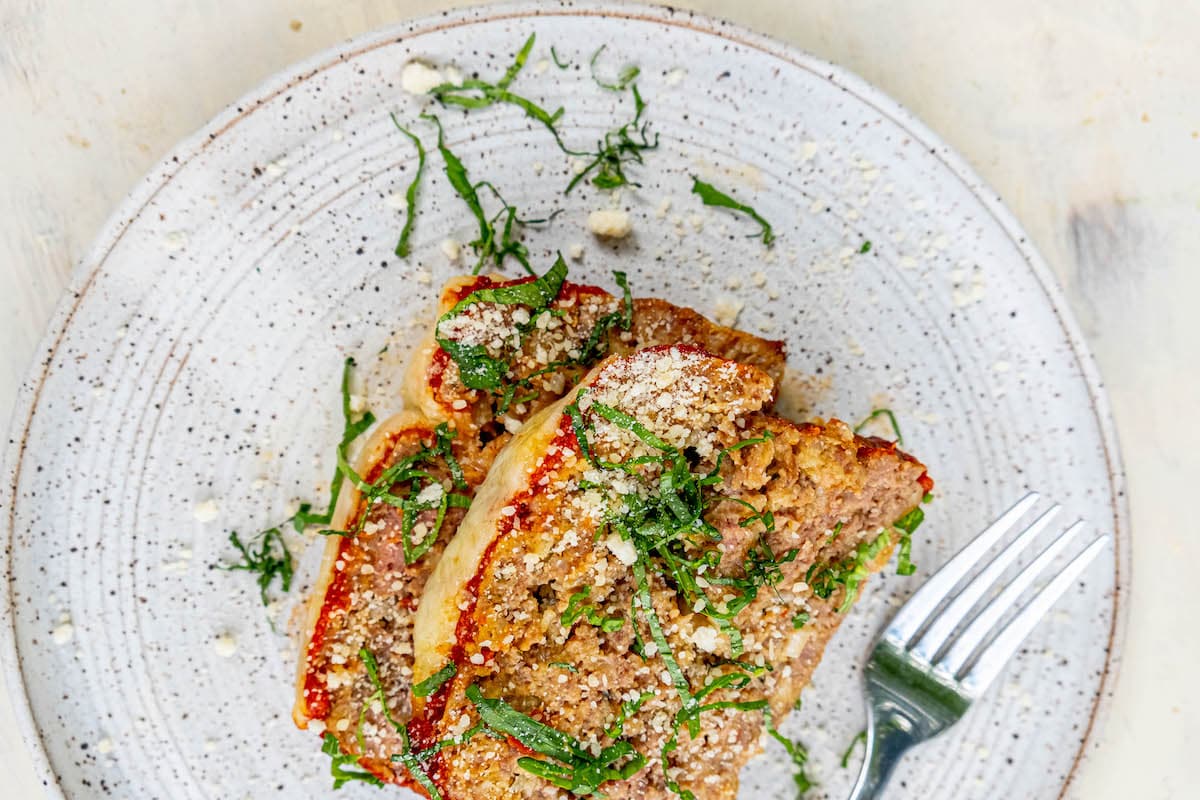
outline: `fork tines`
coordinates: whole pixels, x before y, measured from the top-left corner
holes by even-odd
[[[985,691],[1033,628],[1107,543],[1107,534],[1094,540],[1063,569],[1001,629],[1000,620],[1024,598],[1034,581],[1085,527],[1084,521],[1076,521],[1055,537],[1053,541],[976,614],[958,636],[953,635],[1006,570],[1047,529],[1062,509],[1056,504],[1042,514],[989,562],[984,556],[1034,507],[1040,496],[1031,491],[965,547],[922,586],[897,613],[882,638],[946,682],[957,684],[973,697]],[[978,574],[955,591],[971,571],[983,563]]]

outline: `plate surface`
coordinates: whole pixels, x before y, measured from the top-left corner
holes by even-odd
[[[395,203],[416,170],[413,149],[387,118],[393,110],[433,146],[432,129],[416,117],[429,103],[402,90],[400,71],[412,59],[498,77],[529,32],[538,42],[514,89],[566,114],[561,125],[568,143],[585,147],[632,114],[629,94],[603,91],[589,77],[587,58],[603,42],[603,72],[636,62],[659,148],[630,173],[642,186],[614,197],[586,186],[561,194],[574,169],[543,128],[507,106],[470,113],[441,110],[449,145],[477,179],[488,179],[528,218],[563,212],[525,237],[539,272],[577,243],[585,254],[570,264],[575,278],[611,286],[611,269],[628,270],[634,290],[714,313],[740,310],[739,325],[789,342],[792,410],[856,420],[881,404],[897,410],[908,448],[928,464],[938,492],[915,546],[917,577],[882,576],[838,633],[787,731],[810,746],[816,797],[845,797],[854,772],[836,763],[863,721],[858,672],[872,635],[918,583],[1010,502],[1034,487],[1114,537],[1114,545],[1061,602],[986,699],[953,731],[903,762],[888,797],[938,798],[1057,797],[1089,749],[1111,690],[1120,645],[1129,548],[1121,471],[1101,386],[1057,289],[1012,219],[958,157],[892,101],[840,69],[734,26],[666,9],[538,4],[458,12],[408,23],[348,43],[269,81],[182,145],[135,189],[76,273],[17,406],[1,492],[12,616],[2,652],[22,721],[51,791],[70,797],[214,798],[329,795],[328,760],[290,721],[293,609],[314,576],[322,542],[291,538],[303,561],[292,593],[263,610],[250,576],[211,568],[232,560],[227,531],[249,533],[284,518],[295,498],[323,498],[338,430],[337,375],[344,355],[358,358],[363,392],[378,415],[397,409],[397,380],[411,344],[430,322],[437,285],[465,267],[448,263],[441,243],[474,239],[473,221],[432,156],[421,191],[411,258],[391,253],[403,218]],[[768,252],[745,219],[702,207],[688,189],[695,173],[747,200],[774,224],[779,239]],[[792,797],[786,759],[774,745],[745,774],[743,797]],[[617,246],[596,241],[586,231],[587,212],[616,205],[631,212],[635,233]],[[550,60],[550,46],[572,66],[560,71]],[[374,797],[374,790],[348,787],[346,796]]]

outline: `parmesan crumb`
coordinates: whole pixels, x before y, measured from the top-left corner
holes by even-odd
[[[610,534],[605,540],[605,544],[608,550],[623,564],[627,566],[633,565],[637,560],[637,554],[635,546],[630,542],[622,538],[616,534]]]
[[[701,650],[710,653],[716,653],[719,645],[719,634],[717,630],[709,626],[701,626],[694,630],[691,637],[692,642]]]
[[[731,327],[735,325],[741,312],[744,307],[744,303],[726,298],[717,301],[714,308],[714,320],[719,324],[727,327]]]
[[[607,209],[590,212],[587,223],[589,230],[597,236],[619,239],[628,236],[632,229],[632,222],[628,213],[622,210]]]
[[[213,641],[213,648],[217,655],[223,658],[231,658],[237,651],[237,642],[231,634],[227,633],[221,633]]]
[[[73,639],[74,629],[70,621],[64,621],[52,630],[52,636],[53,640],[56,645],[64,645],[68,643]]]
[[[440,70],[418,61],[412,61],[403,67],[401,75],[401,86],[406,92],[416,95],[426,95],[431,89],[446,82],[445,78]]]
[[[196,520],[203,523],[211,522],[217,518],[219,514],[219,507],[215,500],[210,498],[203,501],[197,502],[193,507],[193,515]]]

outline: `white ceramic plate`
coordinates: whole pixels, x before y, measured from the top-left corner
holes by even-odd
[[[956,155],[892,101],[839,68],[727,24],[665,9],[538,4],[451,13],[364,36],[269,81],[183,144],[135,189],[76,272],[17,405],[2,491],[12,619],[2,650],[19,713],[51,795],[163,798],[317,797],[329,794],[328,759],[289,720],[295,643],[287,635],[291,610],[312,579],[321,542],[291,540],[303,561],[294,592],[265,613],[249,576],[210,568],[231,559],[228,529],[249,533],[284,517],[292,499],[323,497],[338,429],[337,375],[344,355],[355,355],[376,413],[395,409],[399,368],[430,316],[437,285],[456,270],[441,253],[443,239],[471,240],[474,223],[431,157],[409,260],[392,255],[402,216],[388,197],[404,190],[415,169],[412,147],[392,129],[388,111],[414,124],[431,146],[431,129],[414,121],[427,102],[400,89],[401,68],[413,58],[498,76],[529,32],[539,36],[533,56],[514,88],[553,108],[562,103],[567,141],[586,146],[629,113],[629,97],[599,89],[588,76],[587,57],[605,42],[604,70],[634,61],[660,148],[631,172],[643,187],[614,199],[590,187],[560,194],[573,169],[542,128],[508,106],[473,113],[443,112],[449,143],[477,179],[490,179],[529,217],[564,212],[527,236],[538,269],[578,242],[586,253],[571,265],[575,277],[608,285],[613,267],[628,270],[635,290],[710,311],[741,302],[741,326],[787,339],[805,409],[855,420],[882,403],[897,410],[909,448],[929,465],[938,493],[916,543],[917,577],[879,579],[835,639],[788,730],[810,746],[816,797],[843,797],[853,776],[836,762],[864,721],[857,676],[871,637],[894,607],[988,519],[1031,487],[1057,499],[1116,543],[1038,629],[992,693],[953,731],[904,761],[889,798],[1058,797],[1095,740],[1118,659],[1130,551],[1120,468],[1101,387],[1058,291],[1010,216]],[[693,172],[748,200],[774,224],[780,240],[766,252],[746,220],[702,207],[688,189]],[[774,747],[746,773],[744,797],[792,797],[787,764]],[[585,230],[586,214],[614,202],[632,213],[635,235],[615,247],[595,241]],[[550,45],[574,66],[562,72],[548,61]],[[212,500],[216,519],[197,518]]]

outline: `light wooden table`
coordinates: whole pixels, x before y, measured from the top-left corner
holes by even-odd
[[[1055,270],[1098,358],[1115,410],[1132,496],[1135,574],[1124,667],[1102,745],[1072,792],[1087,799],[1200,797],[1200,770],[1190,761],[1200,744],[1200,699],[1194,678],[1200,663],[1200,599],[1191,570],[1200,562],[1200,525],[1185,501],[1200,476],[1200,436],[1193,416],[1200,407],[1200,109],[1196,101],[1200,62],[1200,4],[1186,0],[1019,0],[967,3],[956,0],[678,0],[673,4],[727,16],[855,70],[905,104],[962,153],[1003,196]],[[0,5],[0,314],[0,420],[8,419],[16,389],[70,270],[121,198],[162,153],[264,77],[320,49],[371,28],[454,4],[443,0],[254,0],[250,1],[124,0],[87,4],[67,0],[10,0]],[[0,795],[13,798],[38,798],[39,789],[0,691]]]

